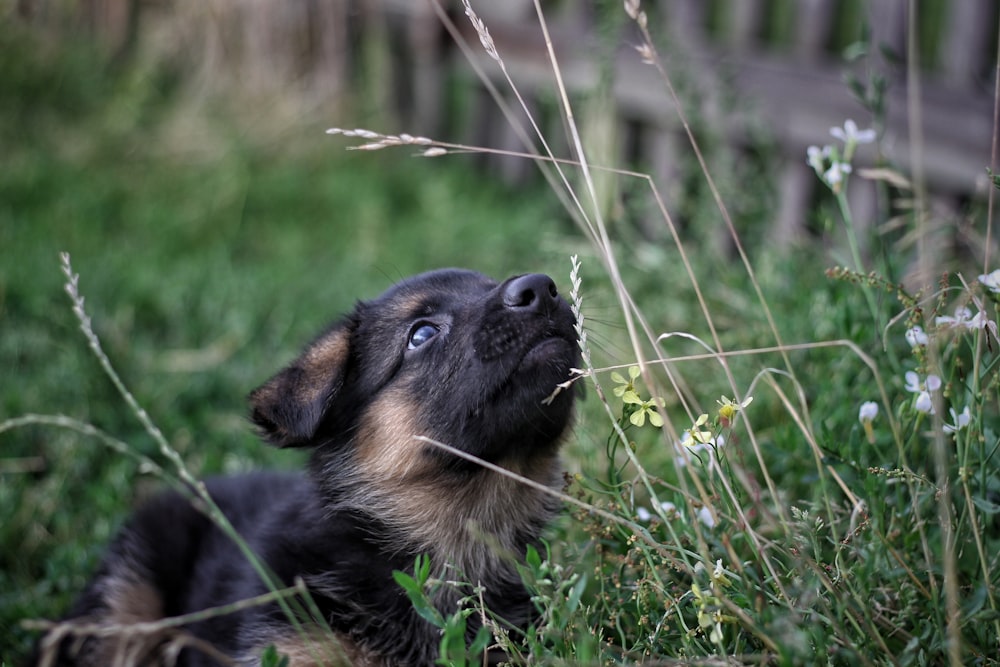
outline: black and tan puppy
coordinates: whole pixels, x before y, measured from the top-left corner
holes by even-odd
[[[152,666],[177,660],[180,665],[257,664],[265,647],[273,644],[297,666],[324,664],[383,665],[430,665],[438,657],[439,632],[416,614],[402,589],[393,582],[392,570],[411,571],[417,554],[428,554],[435,569],[484,587],[486,606],[515,626],[528,624],[534,609],[514,567],[556,509],[552,497],[415,438],[424,435],[553,488],[561,482],[556,452],[571,420],[572,391],[554,392],[578,360],[572,312],[547,275],[522,275],[500,283],[468,270],[441,270],[406,279],[373,301],[363,302],[308,346],[298,359],[251,394],[252,418],[268,441],[282,447],[310,447],[313,455],[306,475],[262,474],[209,481],[208,490],[239,533],[284,586],[302,579],[322,620],[299,624],[271,602],[152,635],[123,632],[84,640],[50,634],[39,646],[40,664],[109,666],[119,662]],[[75,621],[112,627],[215,608],[265,593],[267,588],[234,544],[186,499],[169,493],[152,499],[135,514],[112,545],[98,573],[68,616]],[[445,615],[455,611],[459,594],[445,587],[434,602]]]

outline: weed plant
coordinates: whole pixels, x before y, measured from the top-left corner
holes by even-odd
[[[591,260],[599,262],[617,297],[635,363],[598,365],[587,333],[578,260],[574,258],[571,279],[584,362],[578,381],[587,381],[606,417],[606,437],[596,467],[585,467],[567,486],[573,521],[547,554],[530,553],[524,570],[544,617],[524,636],[510,636],[498,619],[494,628],[516,663],[612,663],[670,659],[717,664],[995,664],[1000,654],[1000,619],[997,602],[1000,495],[996,403],[1000,271],[990,272],[990,244],[983,249],[982,271],[948,273],[928,284],[937,269],[918,251],[916,277],[905,285],[899,265],[864,257],[847,195],[851,178],[876,179],[884,193],[909,202],[904,222],[918,239],[927,233],[927,204],[921,185],[890,164],[853,173],[855,149],[880,137],[850,120],[831,130],[830,143],[803,155],[827,189],[847,241],[847,262],[824,272],[832,286],[818,315],[829,319],[826,338],[789,341],[778,318],[691,133],[691,146],[739,255],[746,282],[771,338],[767,347],[729,347],[717,325],[728,313],[710,304],[706,286],[653,183],[645,175],[618,171],[621,178],[644,180],[671,234],[707,333],[655,331],[645,319],[649,301],[633,297],[603,215],[594,174],[553,54],[553,72],[577,160],[567,165],[550,152],[544,136],[536,135],[537,158],[592,245]],[[415,143],[431,158],[471,148],[417,138],[336,128],[330,132],[362,139],[364,151]],[[443,631],[442,654],[448,664],[466,664],[463,617],[482,610],[471,588],[466,609],[435,621]],[[638,49],[647,64],[658,69],[667,93],[675,95],[638,0],[626,0],[625,11],[644,38]],[[521,98],[483,21],[466,1],[466,15],[517,98]],[[415,578],[400,576],[418,609],[429,609],[421,589],[453,583],[427,580],[427,566],[418,562]],[[876,115],[883,109],[875,85],[868,107]],[[694,344],[699,353],[674,353],[677,341]],[[855,298],[835,299],[845,286]]]
[[[571,382],[587,384],[588,400],[569,451],[564,515],[543,549],[529,551],[522,569],[542,618],[525,633],[513,631],[483,607],[475,582],[435,579],[426,558],[395,577],[422,616],[442,630],[442,665],[473,665],[490,636],[481,633],[471,649],[465,645],[466,618],[481,614],[514,664],[687,664],[984,665],[1000,663],[1000,462],[998,430],[1000,272],[991,270],[992,206],[981,221],[987,241],[977,268],[945,273],[932,266],[921,244],[907,267],[895,247],[877,248],[886,237],[860,239],[847,196],[853,179],[875,179],[915,238],[927,233],[929,210],[919,178],[890,163],[866,170],[853,163],[855,148],[881,137],[849,120],[804,155],[825,188],[823,207],[833,211],[847,241],[846,260],[823,271],[820,251],[791,259],[749,254],[692,136],[690,145],[736,253],[734,258],[711,257],[685,243],[652,179],[640,173],[593,166],[553,56],[555,84],[576,160],[559,159],[538,131],[525,158],[536,160],[588,243],[563,239],[578,251],[567,268],[584,364]],[[657,251],[671,261],[650,278],[647,263],[622,249],[606,222],[594,182],[597,171],[642,187],[674,245]],[[332,130],[368,152],[402,147],[437,161],[480,148],[370,130]],[[648,66],[657,68],[667,94],[674,93],[638,0],[627,0],[623,10],[644,38],[638,47]],[[50,445],[36,425],[58,426],[63,417],[29,417],[4,421],[0,430],[19,435],[19,451]],[[159,456],[143,459],[144,468],[185,476],[187,451],[164,438]],[[35,594],[66,590],[78,581],[76,563],[56,562],[41,578]],[[111,445],[113,466],[136,453],[135,444],[84,424],[64,422],[74,434],[91,435]],[[456,586],[466,593],[463,607],[450,616],[431,607],[429,590],[437,586]],[[466,13],[488,54],[507,72],[486,25],[466,3]],[[657,289],[631,290],[633,281],[647,285],[659,278]],[[263,664],[280,665],[281,656],[270,652]],[[274,592],[301,600],[301,590]],[[519,100],[517,81],[506,82]]]

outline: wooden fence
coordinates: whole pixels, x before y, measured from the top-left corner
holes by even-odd
[[[660,37],[667,66],[695,106],[687,111],[722,134],[734,153],[749,149],[762,127],[781,155],[774,177],[779,206],[769,234],[779,244],[808,234],[806,215],[820,185],[804,159],[808,145],[830,143],[829,129],[853,117],[862,127],[871,124],[871,113],[851,95],[843,79],[848,71],[865,81],[868,66],[885,80],[885,155],[906,170],[914,153],[913,135],[921,138],[925,179],[938,204],[953,212],[987,192],[985,169],[991,158],[1000,3],[995,0],[920,0],[920,133],[912,133],[906,70],[909,0],[647,0],[651,32]],[[498,66],[485,52],[457,0],[333,0],[79,0],[83,15],[113,46],[134,43],[140,28],[169,20],[184,23],[185,49],[200,34],[200,65],[235,69],[244,78],[295,80],[308,95],[338,96],[357,82],[362,53],[372,34],[391,66],[388,83],[402,130],[503,149],[524,150],[517,135],[484,91],[487,84],[511,97]],[[662,79],[637,55],[635,31],[617,0],[543,1],[562,73],[573,97],[605,95],[619,141],[621,164],[642,164],[668,191],[689,151]],[[511,77],[534,110],[554,99],[555,84],[532,0],[471,0],[485,22]],[[857,216],[868,223],[875,217],[875,188],[854,178],[850,191]],[[849,66],[842,57],[843,47],[862,38],[864,25],[871,26],[869,44],[878,45],[864,60]],[[36,21],[63,4],[45,0],[18,0],[19,14]],[[456,81],[474,92],[461,117],[451,116],[446,101]],[[522,179],[534,169],[528,160],[506,160],[499,165],[506,178]],[[564,136],[558,113],[544,113],[547,136]],[[871,150],[858,155],[861,164],[875,160]]]
[[[782,155],[775,178],[779,207],[769,233],[772,241],[784,245],[808,234],[807,212],[822,185],[805,160],[807,146],[833,142],[828,130],[853,118],[863,127],[872,123],[872,114],[850,91],[844,77],[849,74],[864,82],[871,72],[884,79],[885,157],[907,172],[914,154],[906,63],[908,24],[907,0],[876,0],[847,29],[835,19],[845,3],[834,0],[802,0],[786,3],[784,41],[762,30],[770,9],[781,3],[749,0],[710,3],[703,0],[671,0],[651,5],[651,32],[663,36],[662,49],[670,74],[696,92],[698,118],[721,129],[734,152],[748,149],[762,125]],[[970,199],[985,197],[993,136],[993,89],[996,72],[998,5],[994,0],[953,0],[936,16],[925,18],[919,32],[932,43],[919,52],[927,62],[919,71],[920,131],[923,173],[934,204],[945,223],[934,240],[939,245],[955,245],[958,216]],[[625,23],[615,35],[610,68],[604,62],[608,40],[589,3],[562,3],[548,20],[562,76],[569,90],[583,96],[604,90],[612,97],[621,152],[619,164],[647,166],[667,193],[677,177],[677,165],[692,158],[671,99],[656,69],[643,63],[634,46],[639,42],[632,26]],[[473,5],[484,19],[508,74],[535,110],[540,100],[554,98],[555,82],[531,0],[512,3],[499,13]],[[463,71],[473,67],[516,107],[499,67],[485,52],[468,20],[454,17],[464,49],[441,45],[455,42],[455,34],[444,40],[410,34],[413,63],[441,63],[443,48],[450,68]],[[474,144],[512,150],[525,149],[491,99],[469,111],[479,118],[464,125],[475,130],[463,138]],[[425,99],[411,110],[414,125],[435,132],[441,81],[415,70]],[[854,178],[851,187],[852,208],[859,224],[872,224],[877,214],[875,184]],[[835,31],[861,38],[864,25],[871,26],[870,44],[877,45],[862,63],[846,64]],[[385,6],[410,20],[416,12],[430,31],[442,29],[428,18],[434,8],[401,0],[391,0]],[[509,179],[522,178],[528,162],[507,160],[500,168]],[[858,152],[858,167],[875,162],[873,146]],[[548,138],[564,136],[562,127],[543,128]]]

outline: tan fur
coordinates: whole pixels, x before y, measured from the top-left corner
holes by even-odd
[[[349,338],[346,331],[339,330],[315,342],[305,353],[302,366],[306,373],[302,383],[298,388],[301,392],[301,397],[304,402],[310,403],[321,398],[323,393],[328,390],[331,373],[331,369],[339,369],[345,366],[350,353]]]
[[[289,667],[380,667],[382,663],[368,652],[359,648],[346,636],[323,631],[314,628],[303,633],[294,633],[285,637],[273,638],[250,651],[239,664],[249,667],[259,664],[259,656],[269,645],[273,645],[279,655],[289,659]]]
[[[164,616],[160,597],[153,586],[130,572],[125,572],[108,578],[104,583],[103,598],[108,611],[99,617],[79,619],[86,623],[93,623],[112,632],[108,634],[103,633],[81,648],[78,658],[81,664],[96,667],[114,667],[144,664],[156,664],[157,648],[172,634],[169,629],[161,629],[151,632],[139,632],[129,627],[137,624],[157,621]],[[82,634],[79,639],[84,640],[88,634]]]
[[[323,394],[329,390],[331,375],[345,364],[350,353],[349,337],[346,331],[338,330],[319,339],[306,349],[296,366],[303,374],[296,384],[294,389],[301,403],[308,404],[323,398]],[[254,403],[264,405],[279,402],[281,392],[287,391],[288,387],[277,380],[278,375],[253,392]]]
[[[356,457],[357,474],[366,482],[367,506],[378,509],[384,519],[412,537],[418,549],[438,554],[465,572],[480,572],[494,567],[512,555],[518,523],[510,518],[540,515],[546,499],[543,492],[492,471],[483,471],[475,484],[462,480],[449,485],[437,470],[438,462],[423,453],[433,446],[415,438],[421,435],[435,437],[423,429],[411,400],[396,390],[389,390],[377,399],[361,426]],[[558,478],[558,457],[553,455],[530,464],[505,465],[512,472],[543,484],[554,484]]]
[[[164,617],[161,597],[151,583],[137,577],[133,579],[119,576],[108,580],[105,592],[105,600],[109,610],[108,621],[113,624],[126,625],[157,620]]]
[[[401,321],[408,321],[427,313],[426,299],[427,295],[424,291],[417,290],[412,292],[399,294],[395,298],[394,302],[388,305],[383,312],[387,320],[394,319]]]
[[[356,460],[365,477],[375,480],[393,480],[401,486],[406,485],[408,481],[432,471],[428,461],[422,459],[423,445],[412,436],[423,434],[425,430],[419,420],[417,408],[402,389],[390,387],[376,398],[367,410],[359,430]]]

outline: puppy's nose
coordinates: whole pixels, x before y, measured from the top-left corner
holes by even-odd
[[[504,287],[503,296],[503,302],[509,308],[524,309],[536,312],[549,313],[555,308],[558,293],[555,283],[549,276],[542,274],[527,274],[513,279]]]

